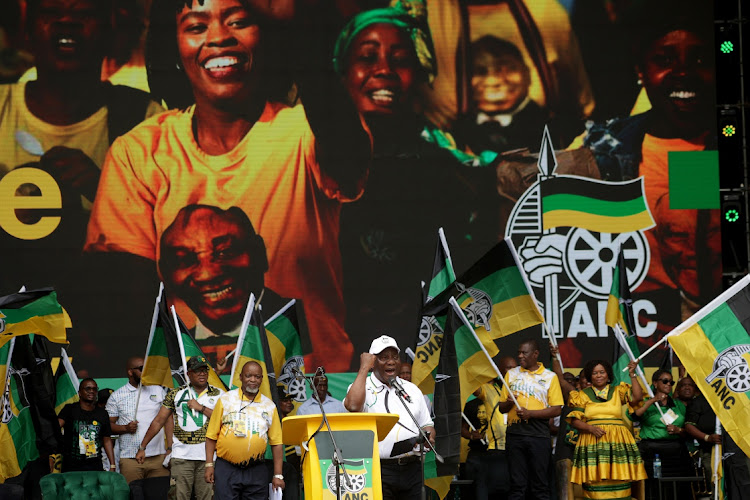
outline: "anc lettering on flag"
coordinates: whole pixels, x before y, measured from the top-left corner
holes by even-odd
[[[39,455],[36,445],[36,433],[29,406],[29,398],[24,389],[31,385],[31,381],[23,382],[21,377],[27,377],[31,373],[26,369],[15,370],[12,366],[13,352],[15,345],[15,339],[11,339],[6,345],[9,347],[0,354],[0,361],[5,360],[5,369],[4,390],[2,400],[2,421],[0,421],[0,483],[4,483],[9,478],[17,476],[29,462],[37,459]]]
[[[456,278],[449,250],[442,226],[438,231],[438,240],[431,278],[428,286],[427,297],[428,302],[436,297],[452,284]]]
[[[303,309],[298,307],[294,298],[264,323],[273,364],[273,368],[278,385],[282,385],[287,393],[291,395],[296,401],[304,401],[306,397],[304,382],[297,380],[293,370],[297,370],[304,374],[304,363],[300,332],[300,324],[298,315]]]
[[[66,329],[70,321],[67,315],[57,300],[57,293],[51,288],[44,288],[35,290],[24,291],[9,295],[0,297],[0,347],[8,342],[10,338],[20,335],[34,334],[43,336],[56,343],[67,344]]]
[[[624,257],[624,251],[621,249],[618,255],[617,264],[614,270],[611,289],[608,299],[607,308],[605,314],[605,321],[608,326],[614,328],[618,323],[627,337],[636,334],[634,316],[632,310],[632,302],[629,283],[627,277],[627,269]]]
[[[79,380],[68,357],[66,350],[61,348],[60,362],[58,365],[55,376],[56,397],[55,404],[55,413],[59,414],[63,407],[71,403],[78,401]]]
[[[750,454],[750,275],[743,278],[667,335],[667,340],[709,403],[726,430],[746,455]]]
[[[423,394],[433,394],[435,385],[434,373],[440,359],[444,328],[448,306],[447,302],[443,303],[434,300],[424,306],[420,326],[418,333],[412,369],[412,382],[419,387]]]
[[[261,366],[263,373],[263,380],[260,387],[260,392],[274,401],[278,407],[278,396],[274,369],[268,341],[261,314],[259,309],[255,307],[255,296],[251,294],[242,324],[233,363],[230,381],[230,388],[241,387],[240,374],[244,365],[250,361],[255,361]]]
[[[540,195],[544,230],[560,227],[576,227],[598,232],[611,233],[625,233],[650,228],[655,225],[646,202],[642,177],[626,182],[608,182],[572,176],[553,176],[540,181]]]

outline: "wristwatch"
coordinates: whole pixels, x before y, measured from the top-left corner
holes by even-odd
[[[284,478],[283,474],[276,474],[272,477],[276,479],[284,480]]]

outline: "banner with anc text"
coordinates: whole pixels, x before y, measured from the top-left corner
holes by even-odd
[[[743,274],[746,266],[726,249],[741,247],[742,230],[722,233],[717,122],[713,0],[575,2],[571,0],[496,1],[362,0],[362,8],[391,5],[418,19],[408,71],[435,74],[429,87],[410,81],[399,97],[359,87],[341,63],[354,56],[353,30],[339,31],[354,13],[336,1],[316,30],[291,29],[263,58],[267,66],[230,64],[207,68],[217,78],[201,79],[176,57],[188,34],[176,31],[168,2],[135,1],[157,7],[119,10],[106,1],[91,24],[96,28],[73,65],[51,46],[26,44],[41,9],[25,9],[23,0],[0,2],[4,53],[0,67],[0,223],[0,297],[22,287],[52,286],[75,325],[59,337],[79,367],[98,377],[117,377],[149,333],[154,289],[163,281],[167,306],[174,308],[210,363],[222,376],[228,374],[248,298],[253,293],[267,318],[293,298],[304,317],[302,353],[306,367],[325,366],[327,373],[356,372],[360,354],[384,332],[412,350],[421,306],[453,281],[466,288],[453,294],[475,328],[487,329],[502,352],[514,352],[517,342],[500,326],[538,324],[533,309],[508,310],[493,321],[497,308],[514,309],[523,299],[515,278],[507,280],[510,295],[501,300],[488,289],[496,280],[480,272],[468,282],[459,278],[504,238],[518,249],[518,268],[526,279],[549,332],[556,337],[564,366],[573,369],[611,349],[612,335],[603,319],[617,251],[625,251],[640,351],[653,344],[722,291],[722,273]],[[689,90],[643,73],[648,61],[635,62],[633,47],[651,57],[675,26],[688,32],[702,56],[685,64],[702,88]],[[492,81],[507,65],[520,84],[510,97],[492,90]],[[206,125],[226,116],[244,125],[227,134]],[[722,169],[722,187],[743,184],[739,169]],[[68,78],[81,83],[75,96],[57,92]],[[300,74],[321,83],[306,97]],[[418,361],[440,334],[427,333]],[[206,102],[224,98],[235,104],[227,110]],[[54,109],[82,110],[62,120]],[[520,335],[538,338],[542,329],[535,326]],[[76,14],[73,3],[67,2],[59,15]],[[223,86],[238,71],[242,84]],[[191,2],[185,12],[202,10],[201,2]],[[278,18],[261,32],[289,22]],[[306,71],[298,72],[297,57],[305,59]],[[747,131],[739,127],[727,147]],[[284,9],[272,9],[271,17],[284,17]],[[644,362],[653,367],[658,353]]]
[[[70,321],[57,299],[57,293],[51,288],[45,288],[20,292],[0,298],[0,346],[15,336],[33,334],[41,335],[56,343],[67,344],[66,329]]]
[[[55,413],[59,414],[63,407],[71,403],[78,401],[79,397],[78,393],[80,381],[73,367],[65,349],[63,348],[60,355],[60,362],[57,367],[55,378],[56,397],[55,406]]]
[[[750,275],[747,275],[669,334],[667,339],[728,433],[746,455],[750,455]]]

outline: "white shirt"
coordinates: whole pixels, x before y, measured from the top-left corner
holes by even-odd
[[[120,435],[120,458],[135,458],[139,447],[149,427],[161,408],[167,389],[161,386],[142,386],[138,408],[137,419],[135,413],[138,388],[129,383],[112,393],[105,407],[110,417],[116,417],[116,425],[125,425],[134,420],[138,420],[138,429],[136,433],[125,433]],[[147,446],[145,451],[146,457],[166,454],[164,432],[163,428],[151,441]]]
[[[392,456],[393,444],[419,436],[419,432],[395,391],[379,380],[372,372],[367,379],[365,389],[366,396],[363,411],[373,413],[389,413],[399,415],[399,420],[394,426],[384,440],[379,442],[379,450],[380,458],[394,458],[402,456],[418,454],[418,445],[409,451]],[[405,403],[421,427],[434,426],[429,409],[425,402],[424,396],[417,386],[398,377],[397,379],[412,400]],[[347,393],[352,388],[350,384]]]
[[[341,401],[338,400],[330,396],[326,396],[322,403],[324,409],[326,414],[333,413],[348,413]],[[295,415],[308,415],[321,414],[320,407],[315,399],[311,397],[299,406]]]
[[[201,461],[205,460],[205,434],[210,419],[199,411],[189,409],[186,402],[195,398],[199,404],[213,410],[223,390],[209,386],[196,398],[196,390],[190,386],[184,386],[169,391],[162,405],[173,412],[174,426],[172,458]]]

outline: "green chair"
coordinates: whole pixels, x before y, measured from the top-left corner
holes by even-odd
[[[102,471],[87,471],[85,472],[71,472],[56,474],[50,474],[43,477],[40,482],[40,486],[43,500],[130,500],[130,489],[124,477],[118,473]]]

